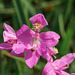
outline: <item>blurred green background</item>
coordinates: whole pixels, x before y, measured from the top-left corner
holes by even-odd
[[[56,58],[59,58],[66,54],[71,52],[71,53],[75,52],[75,0],[0,0],[0,43],[4,42],[3,41],[3,23],[6,23],[12,26],[16,32],[23,24],[24,24],[28,25],[31,29],[32,28],[32,24],[29,20],[30,17],[39,13],[42,13],[45,17],[48,22],[49,25],[43,28],[42,31],[51,31],[49,30],[57,32],[59,35],[60,33],[61,38],[60,38],[59,42],[56,47],[58,48],[59,52],[56,56],[58,57]],[[36,65],[31,69],[26,65],[24,59],[25,61],[25,59],[12,56],[9,53],[9,51],[2,50],[1,52],[0,50],[0,75],[41,75],[43,69],[46,63],[46,60],[44,58],[40,57],[40,59],[37,65]],[[71,73],[75,72],[75,61],[73,61],[70,66],[70,68],[66,70],[67,72]]]

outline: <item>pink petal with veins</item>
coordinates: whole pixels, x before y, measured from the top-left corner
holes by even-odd
[[[48,24],[45,18],[44,19],[44,15],[40,14],[36,14],[38,15],[35,15],[29,19],[33,24],[38,23],[40,23],[43,27],[47,25],[48,25]]]
[[[40,57],[40,55],[36,52],[38,51],[34,51],[28,50],[30,51],[27,51],[25,59],[26,64],[31,68],[35,65],[36,65]]]
[[[12,49],[12,45],[11,45],[7,43],[1,43],[0,46],[0,50],[11,50]]]

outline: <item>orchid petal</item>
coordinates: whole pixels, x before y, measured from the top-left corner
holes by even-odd
[[[48,24],[45,18],[44,19],[44,15],[40,14],[38,14],[34,16],[29,19],[33,24],[38,23],[40,23],[43,27],[47,25],[48,25]]]
[[[48,62],[53,62],[53,60],[52,56],[51,56],[46,52],[45,51],[42,55],[43,58],[47,59]]]
[[[57,74],[53,71],[55,70],[53,70],[51,71],[46,74],[43,75],[55,75]]]
[[[6,31],[4,31],[3,34],[4,42],[6,42],[12,39],[17,39],[16,36],[17,35],[14,35]]]
[[[45,52],[46,54],[47,50],[45,46],[44,44],[43,46],[42,42],[39,46],[39,49],[38,47],[37,52],[42,56]]]
[[[62,75],[61,71],[57,70],[55,70],[56,75]]]
[[[37,51],[32,52],[30,49],[29,51],[27,51],[25,59],[26,64],[31,68],[35,65],[36,65],[40,57],[40,56],[37,52]]]
[[[61,74],[64,75],[70,75],[70,74],[64,71],[61,71]]]
[[[0,50],[11,50],[12,49],[12,45],[11,45],[7,43],[1,43],[0,46]]]
[[[17,31],[16,35],[17,33],[17,38],[22,42],[26,45],[24,46],[27,46],[27,48],[33,45],[32,40],[33,42],[32,37],[34,37],[34,33],[35,34],[33,30],[29,29],[28,26],[24,25]]]
[[[48,47],[52,47],[56,45],[58,42],[58,40],[60,37],[57,33],[50,31],[46,32],[44,32],[40,33],[40,38],[42,43]]]
[[[24,57],[24,52],[19,54],[16,54],[13,50],[9,53],[12,55],[18,57],[20,57],[24,58],[25,56]]]
[[[75,53],[71,53],[67,54],[67,55],[62,57],[61,60],[68,64],[70,64],[74,59],[74,57]]]
[[[49,55],[48,49],[42,44],[41,43],[40,48],[38,48],[37,52],[44,58],[48,60],[46,61],[53,62],[53,59],[51,55]]]
[[[4,24],[4,30],[7,31],[7,32],[15,35],[15,32],[13,28],[5,23]]]
[[[64,71],[59,70],[60,71],[56,70],[58,71],[55,71],[56,75],[70,75],[70,74]]]
[[[24,49],[25,51],[25,45],[21,43],[19,43],[21,44],[18,43],[14,44],[12,48],[15,53],[18,54],[25,52]]]
[[[48,62],[45,66],[43,70],[42,75],[56,75],[52,66],[52,63]]]

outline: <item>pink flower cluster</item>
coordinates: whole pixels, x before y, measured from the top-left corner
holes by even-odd
[[[22,57],[24,58],[25,56],[25,63],[31,68],[35,65],[36,65],[40,57],[41,56],[46,59],[47,59],[47,63],[44,68],[42,74],[43,75],[75,75],[75,73],[71,74],[67,73],[64,71],[62,71],[68,68],[70,63],[74,60],[75,56],[75,54],[73,53],[68,54],[65,56],[61,58],[54,61],[53,60],[52,56],[58,53],[58,50],[53,46],[57,45],[58,42],[60,37],[58,34],[52,31],[44,32],[40,33],[40,31],[44,26],[48,25],[48,24],[45,18],[44,19],[44,15],[40,14],[38,14],[34,16],[29,19],[32,22],[34,31],[30,29],[27,25],[23,25],[15,34],[15,32],[12,27],[11,27],[5,23],[4,24],[4,30],[3,34],[4,42],[6,43],[1,43],[0,46],[0,50],[11,50],[10,54],[17,57]],[[25,54],[26,51],[26,56]]]

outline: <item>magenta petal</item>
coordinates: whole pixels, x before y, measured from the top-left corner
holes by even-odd
[[[48,62],[53,62],[53,60],[52,56],[51,56],[46,52],[45,51],[42,55],[43,58],[47,59]]]
[[[5,23],[4,24],[4,30],[10,33],[15,35],[15,32],[13,28]]]
[[[74,54],[72,53],[68,54],[67,55],[62,57],[63,58],[58,59],[53,62],[53,65],[59,69],[59,70],[63,70],[68,68],[70,63],[74,60]]]
[[[45,74],[43,75],[56,75],[56,74],[53,69],[52,71],[48,72]]]
[[[56,75],[52,66],[52,63],[48,62],[45,66],[43,70],[42,75]]]
[[[28,46],[32,46],[33,45],[32,40],[32,38],[34,35],[35,34],[33,30],[29,29],[28,26],[24,25],[17,31],[16,35],[17,33],[17,38],[25,44],[25,47],[26,45],[28,49]]]
[[[56,75],[70,75],[70,74],[64,71],[57,71],[59,70],[55,71]]]
[[[12,49],[12,45],[11,45],[7,43],[1,43],[0,46],[0,50],[11,50]]]
[[[37,51],[41,56],[49,61],[53,61],[53,60],[52,56],[49,55],[48,50],[43,44],[38,45],[40,46],[37,50]]]
[[[8,42],[6,41],[13,39],[18,39],[15,37],[17,36],[6,31],[4,31],[3,34],[4,42]]]
[[[24,57],[24,52],[19,54],[16,54],[13,50],[9,53],[12,55],[18,57],[20,57],[24,58],[25,56]]]
[[[40,57],[40,55],[36,52],[38,51],[31,52],[30,50],[28,51],[27,51],[25,59],[26,64],[31,68],[35,65],[36,65]]]
[[[70,75],[70,74],[64,71],[63,72],[62,70],[60,75]]]
[[[11,26],[10,26],[5,23],[4,22],[4,27],[5,31],[3,33],[4,42],[8,42],[6,41],[13,39],[17,39],[16,36],[15,32]]]
[[[57,70],[55,70],[56,75],[62,75],[61,71]]]
[[[47,31],[49,32],[44,32],[40,33],[40,38],[42,43],[48,47],[52,47],[56,45],[58,42],[58,40],[60,37],[58,34],[52,31]]]
[[[62,57],[61,60],[68,64],[70,64],[74,59],[74,57],[75,53],[71,53],[67,54],[67,55]]]
[[[44,15],[40,14],[38,14],[34,16],[29,19],[33,24],[38,23],[40,23],[43,27],[47,25],[48,25],[48,24],[45,18],[44,19]]]
[[[44,44],[43,46],[42,42],[39,46],[39,49],[38,47],[37,51],[42,57],[43,55],[43,54],[47,52],[47,50],[45,46]]]
[[[12,48],[15,53],[17,54],[24,53],[25,47],[25,45],[21,43],[20,44],[16,43],[17,44],[14,44]]]

